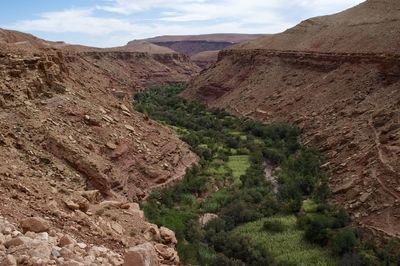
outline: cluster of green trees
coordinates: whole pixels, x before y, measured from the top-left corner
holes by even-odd
[[[258,122],[233,116],[223,110],[207,108],[202,104],[177,97],[184,88],[179,86],[156,87],[135,95],[135,108],[156,120],[174,128],[181,136],[201,158],[200,163],[188,171],[183,180],[173,187],[154,191],[147,202],[143,206],[146,216],[151,222],[169,227],[176,232],[178,240],[178,250],[184,263],[196,265],[279,265],[266,249],[253,244],[246,238],[233,233],[233,229],[241,224],[283,213],[299,214],[298,225],[304,232],[304,239],[312,243],[329,247],[334,255],[340,257],[342,265],[369,265],[371,261],[394,260],[390,249],[378,258],[373,249],[365,246],[360,237],[360,233],[349,226],[349,218],[343,210],[336,210],[326,202],[329,192],[327,177],[320,169],[323,159],[319,153],[301,145],[298,140],[301,133],[300,128],[283,123],[264,125]],[[243,155],[248,156],[250,163],[244,174],[237,181],[227,166],[230,156]],[[278,178],[278,193],[274,193],[271,183],[266,180],[264,170],[266,161],[280,167]],[[198,222],[198,217],[211,209],[219,217],[202,228]],[[264,224],[263,230],[279,233],[284,230],[281,224]],[[318,207],[311,212],[305,212],[302,207],[305,199],[311,200]]]
[[[315,211],[302,213],[298,217],[296,225],[304,231],[304,238],[311,243],[317,244],[331,250],[331,252],[340,258],[340,265],[350,266],[355,265],[400,265],[400,256],[398,251],[400,247],[400,241],[392,240],[386,243],[381,244],[382,247],[378,249],[372,238],[366,241],[361,231],[355,228],[350,225],[350,218],[344,209],[337,209],[333,206],[326,204],[319,204]],[[394,251],[395,247],[397,247],[397,252]]]

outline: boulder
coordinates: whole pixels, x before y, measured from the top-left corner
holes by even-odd
[[[73,244],[77,243],[76,242],[71,236],[67,235],[63,235],[60,239],[59,242],[59,246],[62,247]]]
[[[164,260],[169,261],[175,257],[175,253],[174,249],[162,244],[156,244],[155,247],[155,249],[157,252]]]
[[[117,145],[115,143],[111,142],[107,142],[106,145],[106,147],[112,150],[113,150],[117,149]]]
[[[89,200],[81,195],[78,195],[81,193],[78,193],[66,200],[64,200],[64,202],[68,208],[74,211],[79,210],[80,210],[85,213],[89,210],[90,206],[89,204]]]
[[[362,193],[362,194],[359,199],[362,203],[365,203],[371,195],[373,193]]]
[[[28,246],[29,250],[27,251],[27,255],[28,255],[32,258],[40,259],[45,260],[49,259],[51,255],[52,248],[51,244],[46,241],[42,241],[44,242],[36,242],[28,243]]]
[[[117,233],[120,235],[122,235],[124,231],[123,227],[118,223],[116,222],[112,222],[111,224],[111,228]]]
[[[14,256],[12,255],[8,255],[0,262],[0,266],[17,266],[17,262]]]
[[[48,232],[50,228],[49,223],[45,220],[39,217],[29,217],[31,218],[27,218],[21,221],[20,225],[24,232],[30,231],[35,233]]]
[[[130,111],[128,107],[127,107],[123,104],[121,104],[120,107],[120,109],[129,113]]]
[[[177,240],[174,232],[171,230],[165,227],[161,227],[160,230],[160,235],[162,239],[165,244],[171,244],[175,245],[177,244]]]
[[[154,241],[159,242],[161,239],[160,232],[157,226],[150,226],[144,233],[145,239],[147,239],[149,241]]]
[[[86,199],[91,203],[93,204],[99,202],[101,199],[101,193],[97,190],[89,190],[87,191],[83,191],[79,192],[80,195]]]
[[[78,210],[79,208],[79,204],[76,203],[71,200],[64,200],[65,205],[70,209],[73,210]]]
[[[199,224],[203,227],[209,223],[211,221],[219,217],[218,216],[218,215],[211,213],[206,213],[200,217],[199,220]]]
[[[4,246],[7,248],[9,248],[19,246],[24,244],[28,242],[29,240],[28,238],[24,237],[18,237],[11,239],[5,242]]]
[[[124,263],[123,266],[159,266],[157,255],[157,253],[155,249],[152,244],[147,242],[147,243],[142,244],[131,248],[126,251],[124,259]]]
[[[135,132],[136,131],[135,128],[129,125],[125,125],[125,128],[132,132]]]
[[[332,190],[333,194],[343,193],[348,191],[348,190],[352,188],[355,182],[353,179],[343,184],[336,187]]]

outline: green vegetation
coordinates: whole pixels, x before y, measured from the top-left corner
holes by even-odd
[[[247,155],[236,155],[234,156],[230,156],[226,165],[232,170],[232,177],[234,178],[235,184],[240,184],[240,177],[244,175],[245,175],[247,170],[250,166],[249,156]]]
[[[296,217],[293,215],[285,216],[265,218],[260,220],[242,225],[235,229],[236,232],[243,236],[249,237],[252,242],[269,250],[277,261],[295,265],[336,265],[337,261],[333,258],[329,252],[315,245],[309,244],[303,240],[303,231],[298,229],[296,225]],[[277,224],[283,225],[283,231],[277,232],[265,230],[266,223],[269,229],[272,224],[275,229]]]
[[[235,117],[219,109],[208,109],[201,103],[185,100],[177,96],[183,88],[178,86],[156,87],[135,95],[135,108],[152,118],[173,128],[201,159],[198,165],[187,171],[186,175],[176,186],[154,191],[143,206],[146,216],[151,222],[168,227],[176,232],[178,240],[178,252],[185,265],[333,265],[378,265],[371,262],[382,260],[392,263],[396,258],[395,250],[391,245],[378,259],[374,249],[360,241],[360,233],[349,226],[349,216],[342,210],[338,210],[326,203],[329,192],[327,177],[320,169],[323,159],[318,152],[301,145],[298,140],[301,131],[296,127],[281,123],[266,125],[250,120]],[[277,174],[278,188],[277,194],[266,179],[264,170],[266,161],[280,167]],[[207,212],[217,214],[219,218],[213,220],[203,227],[198,224],[199,217]]]

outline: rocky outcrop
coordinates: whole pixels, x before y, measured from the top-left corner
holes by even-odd
[[[182,83],[187,82],[189,78],[194,76],[199,73],[200,68],[190,61],[189,57],[185,55],[175,53],[167,54],[153,54],[133,52],[117,51],[88,51],[77,53],[80,57],[105,71],[114,81],[124,85],[130,91],[135,91],[142,90],[147,87],[153,85],[176,83]]]
[[[123,258],[125,249],[148,242],[143,234],[151,225],[146,222],[138,204],[154,187],[171,184],[183,176],[187,168],[199,160],[173,131],[136,112],[132,106],[131,92],[142,89],[144,84],[132,69],[140,69],[140,73],[150,73],[153,69],[165,69],[168,60],[173,68],[174,60],[181,61],[180,57],[173,56],[162,63],[145,55],[140,60],[137,53],[118,53],[103,54],[111,61],[96,58],[103,53],[85,54],[81,51],[64,50],[47,45],[27,49],[17,48],[9,42],[0,53],[0,183],[0,200],[8,203],[0,205],[0,214],[8,218],[10,222],[17,224],[27,218],[26,224],[21,224],[21,237],[8,243],[8,247],[24,246],[28,230],[40,234],[55,231],[68,236],[75,240],[58,237],[51,240],[63,242],[61,249],[69,242],[87,243],[86,245],[103,246]],[[41,223],[30,217],[44,217],[51,231],[44,230]],[[7,263],[12,263],[14,254],[8,253]],[[153,245],[165,243],[161,241],[150,241]],[[164,74],[160,79],[169,82]]]
[[[124,266],[135,266],[140,265],[157,266],[159,265],[157,257],[157,254],[155,249],[154,246],[149,243],[144,243],[146,244],[139,245],[131,248],[126,251],[124,259]]]
[[[47,227],[43,232],[36,232],[37,226],[47,222],[41,218],[36,217],[27,219],[21,222],[21,226],[25,229],[30,226],[25,232],[20,231],[18,226],[9,222],[0,215],[0,265],[5,266],[28,265],[113,265],[140,266],[179,265],[179,258],[173,246],[167,246],[159,243],[151,242],[147,242],[131,247],[120,253],[104,246],[100,246],[77,241],[72,237],[53,228]]]

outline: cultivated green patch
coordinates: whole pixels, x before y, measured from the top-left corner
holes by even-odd
[[[326,249],[307,243],[303,238],[303,231],[299,230],[296,225],[296,218],[293,214],[288,216],[283,216],[264,218],[257,221],[245,224],[238,227],[234,231],[240,235],[245,237],[249,237],[256,245],[261,246],[270,251],[274,258],[279,262],[305,266],[312,265],[330,265],[335,266],[337,262]],[[283,224],[283,232],[275,232],[262,228],[267,222]]]
[[[250,166],[250,162],[249,157],[248,155],[236,155],[232,156],[229,156],[228,162],[226,164],[232,171],[232,175],[235,181],[234,183],[236,184],[240,184],[240,177],[244,175]]]

